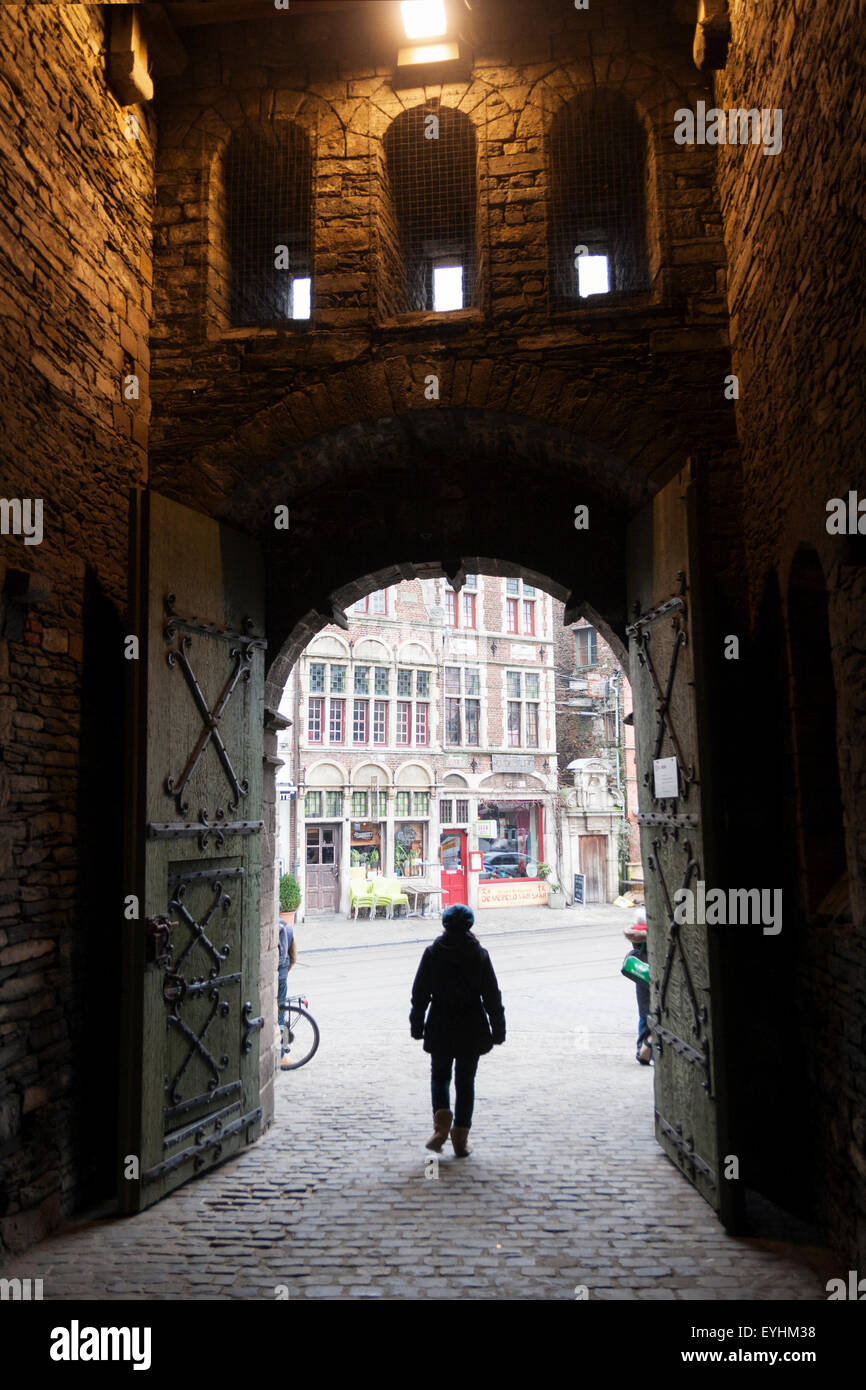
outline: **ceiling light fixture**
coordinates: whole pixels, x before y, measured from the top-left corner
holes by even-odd
[[[401,11],[404,29],[407,38],[414,40],[440,36],[447,32],[448,24],[444,0],[402,0]]]

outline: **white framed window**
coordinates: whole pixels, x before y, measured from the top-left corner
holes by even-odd
[[[446,667],[444,671],[445,715],[444,741],[446,745],[476,747],[480,745],[480,677],[479,668]]]
[[[505,579],[505,618],[504,629],[508,634],[517,635],[534,636],[541,631],[541,610],[537,607],[539,592],[536,588],[519,579]]]
[[[505,674],[506,718],[506,742],[509,747],[524,747],[531,748],[539,746],[540,699],[540,673],[508,670]]]

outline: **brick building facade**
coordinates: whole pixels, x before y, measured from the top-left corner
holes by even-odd
[[[644,883],[637,818],[638,799],[631,684],[612,649],[593,625],[583,618],[567,626],[560,621],[556,629],[555,659],[557,674],[557,738],[563,807],[563,837],[570,843],[573,871],[588,874],[587,901],[611,900],[627,888],[639,891]]]
[[[461,900],[475,909],[544,903],[548,889],[537,867],[548,862],[554,882],[558,872],[554,641],[561,605],[527,582],[468,574],[459,594],[444,580],[411,581],[375,592],[351,607],[346,632],[332,625],[315,637],[292,672],[281,709],[293,724],[283,737],[281,754],[297,798],[281,800],[281,859],[299,875],[303,912],[349,910],[349,868],[363,864],[369,871],[442,885],[444,905]]]

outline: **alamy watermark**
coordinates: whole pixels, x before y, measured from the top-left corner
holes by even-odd
[[[12,534],[18,536],[22,536],[26,545],[40,545],[43,538],[43,500],[39,499],[0,498],[0,535]]]
[[[674,141],[679,145],[763,144],[762,154],[775,156],[781,151],[783,116],[782,109],[733,108],[727,111],[713,107],[707,110],[706,102],[698,101],[695,113],[690,108],[680,108],[675,113]]]
[[[54,1361],[118,1361],[131,1362],[134,1371],[147,1370],[151,1367],[151,1345],[152,1333],[149,1327],[111,1326],[81,1326],[77,1319],[73,1319],[68,1327],[60,1325],[52,1329],[49,1356]]]
[[[707,889],[704,880],[697,880],[696,891],[681,887],[674,892],[673,920],[680,925],[762,925],[764,935],[777,935],[782,929],[782,889],[734,888],[727,890],[719,888]]]

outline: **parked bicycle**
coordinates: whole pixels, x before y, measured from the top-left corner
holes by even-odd
[[[309,1000],[301,996],[287,998],[284,1010],[284,1019],[281,1029],[281,1039],[283,1051],[281,1070],[298,1069],[309,1061],[318,1049],[320,1038],[319,1027],[307,1009]]]

